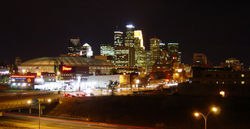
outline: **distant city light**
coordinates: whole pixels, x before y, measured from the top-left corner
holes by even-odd
[[[9,74],[9,71],[0,71],[0,74]]]
[[[126,25],[127,26],[125,27],[130,29],[135,28],[134,25],[130,24]]]
[[[178,72],[182,72],[182,69],[177,69]]]

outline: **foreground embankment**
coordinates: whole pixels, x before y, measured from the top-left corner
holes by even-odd
[[[210,114],[208,118],[208,128],[213,129],[237,129],[235,128],[244,129],[250,129],[250,118],[249,120],[250,112],[250,97],[232,97],[222,98],[219,96],[196,96],[178,95],[167,96],[163,95],[159,96],[155,95],[156,96],[116,96],[94,97],[72,98],[66,98],[62,99],[61,104],[59,104],[47,114],[50,115],[65,117],[71,117],[78,118],[82,120],[86,120],[110,123],[127,124],[132,125],[155,126],[159,126],[171,129],[201,129],[204,125],[204,121],[201,119],[195,119],[192,115],[194,111],[208,112],[210,105],[216,105],[220,107],[220,113],[216,115]]]

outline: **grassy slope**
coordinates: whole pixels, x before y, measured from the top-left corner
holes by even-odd
[[[209,116],[209,127],[215,129],[220,129],[224,128],[231,129],[249,129],[250,125],[250,120],[248,116],[250,116],[250,99],[246,97],[240,97],[228,98],[224,99],[219,97],[199,96],[113,96],[115,97],[110,96],[108,97],[100,97],[82,98],[64,99],[62,104],[57,105],[49,114],[50,115],[84,118],[88,118],[93,121],[105,122],[110,123],[130,124],[134,125],[153,126],[157,124],[164,123],[166,127],[170,128],[195,129],[200,129],[203,125],[203,120],[197,120],[193,118],[192,113],[195,110],[206,111],[209,106],[213,104],[217,105],[221,107],[221,113],[218,115],[213,115]]]

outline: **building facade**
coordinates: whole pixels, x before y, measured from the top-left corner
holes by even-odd
[[[123,39],[123,32],[119,31],[114,31],[114,44],[115,48],[117,46],[124,46]]]
[[[172,63],[177,62],[181,62],[181,52],[179,50],[179,43],[168,43],[168,47],[167,45],[168,49],[168,51],[169,59],[167,60],[171,60]]]
[[[131,24],[127,25],[126,26],[126,31],[124,39],[124,44],[126,47],[130,47],[134,48],[135,43],[134,30],[135,27]]]
[[[68,55],[73,56],[80,56],[80,51],[81,53],[82,46],[80,42],[80,38],[72,39],[74,38],[70,39],[70,42],[68,48]]]
[[[150,41],[150,66],[152,67],[156,62],[160,60],[160,46],[161,40],[157,38],[151,38]]]
[[[113,48],[115,49],[115,66],[120,67],[133,67],[135,64],[135,49],[131,47],[117,47]]]
[[[193,67],[205,67],[209,64],[207,62],[207,58],[205,54],[201,53],[194,53],[193,56]]]
[[[89,58],[93,56],[93,53],[92,48],[88,43],[84,43],[86,44],[83,44],[81,48],[80,55],[81,56]]]

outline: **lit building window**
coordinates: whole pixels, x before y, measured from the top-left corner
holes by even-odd
[[[216,81],[216,84],[219,84],[219,81]]]
[[[222,84],[225,84],[223,81]]]

